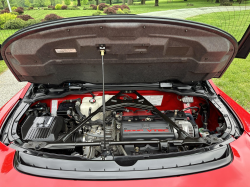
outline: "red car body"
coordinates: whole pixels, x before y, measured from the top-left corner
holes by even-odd
[[[239,58],[244,58],[248,55],[250,46],[248,45],[250,38],[250,29],[244,36],[240,44],[239,44],[228,35],[221,31],[218,33],[228,39],[228,46],[232,47],[229,49],[219,41],[215,40],[219,47],[216,52],[222,53],[219,56],[214,53],[214,48],[210,49],[211,54],[207,54],[207,50],[203,50],[203,46],[210,46],[210,40],[206,40],[208,45],[197,45],[197,53],[200,60],[196,65],[193,69],[185,69],[189,67],[188,63],[174,63],[179,71],[183,71],[177,75],[180,80],[184,79],[186,82],[203,81],[209,80],[208,82],[218,96],[220,96],[239,120],[242,125],[244,130],[241,136],[230,143],[229,144],[231,148],[233,157],[232,161],[228,164],[222,167],[202,172],[170,177],[152,178],[139,179],[129,180],[131,179],[123,180],[76,180],[53,178],[48,176],[46,169],[38,168],[41,170],[45,171],[47,177],[34,176],[33,173],[25,174],[27,173],[22,173],[15,168],[14,163],[14,159],[16,150],[10,147],[11,143],[7,146],[0,142],[0,187],[35,187],[69,187],[87,186],[118,187],[116,186],[122,187],[133,186],[140,187],[155,186],[159,187],[164,186],[178,187],[211,186],[225,187],[236,186],[244,187],[250,185],[249,181],[250,173],[248,172],[250,167],[250,121],[250,114],[239,105],[232,99],[222,91],[216,87],[210,78],[217,78],[221,76],[227,68],[235,56]],[[70,70],[72,76],[69,80],[77,80],[79,75],[79,81],[83,75],[78,63],[78,66],[69,66],[74,69],[68,68],[59,68],[56,65],[60,64],[64,61],[58,61],[55,66],[52,63],[52,68],[45,69],[46,64],[52,57],[46,54],[55,55],[55,53],[45,53],[40,56],[46,57],[46,63],[37,65],[38,66],[44,66],[43,72],[32,63],[28,61],[30,57],[26,55],[26,49],[23,48],[24,52],[16,50],[17,54],[10,53],[6,46],[2,51],[2,56],[6,55],[5,62],[8,57],[10,61],[14,59],[9,57],[13,55],[17,56],[21,54],[25,57],[23,61],[29,63],[22,66],[14,61],[12,63],[7,63],[13,73],[19,81],[28,81],[34,83],[39,83],[48,84],[47,80],[52,81],[53,84],[62,83],[65,77],[64,75],[68,75],[68,69]],[[134,82],[138,82],[143,81],[147,83],[146,79],[148,76],[147,71],[140,71],[142,79],[138,79],[137,73],[129,76],[132,71],[133,73],[133,66],[127,66],[128,62],[123,62],[123,66],[116,66],[119,70],[116,76],[112,75],[114,66],[108,66],[111,73],[107,74],[110,75],[109,80],[115,80],[118,83],[123,82],[128,83],[125,81]],[[0,128],[12,109],[19,100],[23,99],[31,84],[29,83],[8,102],[0,109]],[[152,83],[170,79],[175,76],[176,72],[168,68],[169,67],[164,65],[165,69],[164,71],[163,66],[159,66],[154,72],[154,76],[159,78],[158,79],[148,81]],[[146,33],[145,28],[151,28],[153,33],[157,30],[160,34],[163,29],[160,29],[154,25],[154,27],[147,27],[151,25],[141,27],[140,24],[135,26],[142,33]],[[144,62],[146,57],[139,60],[141,62],[139,70],[145,68],[150,69],[152,61]],[[139,56],[147,50],[147,40],[143,41],[143,48],[139,47],[135,57]],[[197,24],[189,30],[185,29],[185,33],[189,35],[189,33],[193,34],[196,38]],[[217,32],[214,28],[208,28],[204,25],[200,28],[203,33],[205,30],[210,29],[211,31],[207,36],[213,35]],[[99,51],[94,52],[96,56],[90,58],[87,49],[86,56],[91,59],[91,64],[94,58],[99,63]],[[103,32],[102,29],[105,28],[102,24],[94,29],[98,29],[97,33],[102,37]],[[159,44],[155,43],[156,48],[151,54],[161,53],[163,59],[168,58],[159,51],[157,47]],[[124,45],[120,45],[114,47],[115,51],[114,54],[119,53],[116,51],[123,51]],[[99,83],[103,80],[100,75],[99,80],[91,79],[81,81]],[[211,64],[206,55],[215,59],[216,65],[210,67]],[[7,47],[8,42],[12,42],[19,37],[20,32],[15,35],[14,39],[10,37],[6,44]],[[22,50],[20,46],[25,45],[20,40],[16,43],[16,49]],[[228,60],[224,60],[220,68],[217,68],[218,63],[225,55]],[[182,38],[184,34],[182,26],[181,26],[176,23],[182,32],[177,32]],[[70,29],[61,30],[63,37],[65,33],[69,34]],[[172,45],[176,54],[184,48],[175,49],[176,45]],[[101,68],[96,68],[95,74],[101,75]],[[24,34],[28,36],[30,35],[31,31],[23,29]],[[56,76],[51,76],[51,72],[45,70],[53,70],[54,67]],[[120,76],[119,72],[126,74],[127,81],[122,79],[126,76]],[[49,24],[54,22],[48,22],[48,28],[54,28],[55,24],[49,25]],[[202,68],[202,64],[207,66],[210,71],[207,71],[206,68]],[[46,42],[42,51],[46,51],[47,47]],[[36,42],[32,45],[30,45],[31,48],[37,46]],[[134,27],[132,23],[131,30],[135,33]],[[66,42],[63,39],[58,47]],[[153,59],[157,62],[158,56],[156,55]],[[162,24],[162,20],[158,20],[156,23]],[[43,43],[44,38],[41,34],[40,38]],[[94,44],[91,48],[96,50],[96,46]],[[54,34],[56,35],[60,34],[57,30]],[[27,76],[27,72],[30,72],[31,76]],[[61,22],[63,28],[64,26],[65,22]],[[124,54],[131,52],[125,50]],[[69,57],[73,56],[76,54],[69,54]],[[16,69],[21,71],[14,71],[13,68]],[[80,24],[83,20],[78,20]],[[189,26],[185,22],[184,26]],[[130,43],[131,37],[128,41],[127,43]],[[196,68],[197,64],[201,68]],[[29,81],[34,78],[34,82]],[[162,39],[158,40],[161,44]],[[33,55],[36,56],[36,50]],[[171,20],[167,21],[172,24]],[[82,35],[82,31],[78,29],[77,32],[81,31]],[[182,41],[186,41],[185,37]],[[186,64],[186,68],[182,65]],[[188,75],[185,80],[186,73]],[[97,20],[98,25],[100,20]],[[88,32],[88,29],[83,30]],[[73,74],[78,71],[78,74]],[[110,17],[111,21],[112,23],[112,17]],[[235,46],[231,45],[233,42]],[[94,31],[90,29],[92,33]],[[205,61],[203,63],[201,59]],[[74,75],[76,75],[76,79],[75,79]],[[112,83],[116,83],[116,82],[109,82]],[[220,38],[216,36],[215,38]],[[223,39],[222,41],[227,41]],[[112,78],[112,76],[116,77]],[[194,23],[187,23],[192,24]]]
[[[154,186],[171,186],[175,187],[192,186],[218,186],[222,187],[239,186],[250,186],[249,181],[249,173],[250,161],[249,157],[250,153],[250,139],[249,135],[250,131],[250,114],[222,91],[214,85],[214,84],[210,79],[210,83],[218,95],[222,97],[233,110],[243,125],[245,130],[241,137],[231,143],[230,144],[233,154],[233,161],[227,166],[217,169],[200,173],[181,176],[154,179],[132,180],[102,181],[72,180],[48,178],[33,176],[21,173],[14,168],[13,161],[15,153],[15,150],[1,143],[0,144],[0,186],[7,187],[21,186],[30,187],[36,186],[37,187],[42,187],[44,186],[49,187],[84,186],[96,186],[109,187],[118,186],[122,187],[129,186],[137,186],[141,187]],[[29,83],[7,103],[0,109],[0,123],[1,125],[9,112],[16,102],[24,96],[30,85]]]

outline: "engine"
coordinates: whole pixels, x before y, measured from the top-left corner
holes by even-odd
[[[100,98],[96,99],[84,97],[81,103],[79,99],[73,100],[68,100],[61,102],[54,116],[48,112],[49,110],[45,103],[39,103],[30,108],[26,113],[26,118],[21,127],[21,136],[23,141],[27,142],[25,147],[36,148],[31,142],[41,142],[52,143],[62,142],[63,138],[73,131],[74,132],[65,143],[71,144],[73,147],[62,148],[64,153],[70,155],[83,157],[87,159],[98,159],[103,158],[103,154],[114,156],[143,155],[146,154],[156,154],[181,151],[195,148],[195,141],[185,145],[178,144],[178,140],[181,140],[180,134],[180,130],[186,133],[190,138],[200,138],[201,133],[209,136],[209,132],[205,130],[200,132],[193,115],[182,110],[172,110],[160,111],[160,114],[153,111],[147,110],[140,108],[130,108],[125,107],[112,110],[107,110],[105,114],[105,130],[103,123],[103,113],[101,112],[91,115],[97,108],[101,106],[101,102]],[[47,150],[45,146],[44,150],[55,153],[58,153],[59,148]],[[80,126],[81,122],[90,117],[91,117],[84,125]],[[208,142],[198,139],[196,144],[200,144]],[[161,114],[168,117],[169,121],[163,119]],[[173,128],[172,121],[179,128]],[[103,142],[107,142],[107,147],[103,147]],[[106,100],[111,99],[109,95]],[[162,142],[166,144],[161,144]]]

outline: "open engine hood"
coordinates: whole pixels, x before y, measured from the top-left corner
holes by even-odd
[[[147,83],[164,81],[169,80],[177,80],[184,83],[205,80],[222,76],[225,71],[237,53],[238,45],[235,39],[229,34],[217,28],[204,24],[182,20],[162,18],[137,16],[133,15],[121,16],[116,15],[114,16],[101,16],[69,18],[40,23],[23,29],[17,32],[6,40],[2,45],[1,52],[3,58],[12,72],[19,81],[28,81],[34,83],[42,83],[59,84],[65,81],[82,81],[92,83],[102,83],[102,78],[101,57],[99,49],[100,44],[106,45],[106,53],[104,57],[105,65],[105,83]]]

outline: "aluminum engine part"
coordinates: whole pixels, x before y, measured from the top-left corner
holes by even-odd
[[[178,127],[186,132],[192,137],[194,137],[194,130],[193,126],[189,121],[185,120],[176,120],[175,122],[178,126]],[[178,137],[178,134],[176,130],[174,128],[175,136]]]
[[[82,141],[84,142],[88,142],[103,141],[104,139],[104,134],[103,127],[98,125],[93,125],[90,131],[86,132],[83,137]],[[83,156],[89,159],[91,159],[95,158],[95,155],[96,151],[99,152],[101,152],[101,147],[99,146],[87,146],[83,147]],[[113,120],[111,125],[106,125],[106,140],[111,141],[117,140],[116,139],[116,125],[115,120]],[[116,150],[116,148],[114,145],[113,150]]]

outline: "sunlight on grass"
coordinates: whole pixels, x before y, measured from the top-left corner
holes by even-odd
[[[250,10],[245,10],[243,11],[221,12],[216,13],[204,14],[186,19],[189,20],[204,23],[217,27],[229,33],[233,36],[234,36],[237,41],[239,41],[242,37],[248,27],[250,23]]]
[[[247,110],[250,111],[250,90],[249,86],[250,72],[250,56],[246,60],[242,59],[234,59],[234,60],[224,75],[219,79],[213,79],[216,85],[222,89],[226,93]],[[210,13],[188,18],[188,20],[204,23],[214,26],[226,31],[236,38],[236,40],[240,40],[245,31],[250,23],[250,10],[245,10],[242,7],[242,11],[233,11]],[[209,7],[218,6],[219,4],[210,1],[204,0],[200,0],[176,1],[168,2],[167,0],[158,1],[160,6],[156,7],[154,5],[154,1],[146,1],[146,5],[139,5],[137,1],[135,5],[129,5],[132,14],[138,14],[143,13],[176,9],[190,8]],[[63,17],[91,16],[97,10],[83,10],[83,6],[80,9],[82,10],[28,10],[23,13],[29,15],[36,19],[43,19],[48,14],[53,13]],[[3,43],[5,39],[18,30],[0,30],[0,43]],[[2,61],[0,61],[0,73],[7,69],[6,64]],[[234,3],[233,6],[239,6],[239,3]],[[187,6],[187,3],[193,4],[193,6]],[[250,5],[250,1],[247,1],[247,4]],[[245,4],[241,4],[241,6],[245,6]],[[90,5],[83,5],[87,7]]]
[[[247,59],[234,59],[234,60],[225,73],[221,78],[217,79],[213,79],[214,83],[227,94],[243,107],[249,112],[250,112],[250,89],[249,85],[250,75],[250,57],[249,55]]]
[[[7,66],[3,60],[1,60],[0,63],[0,74],[4,72],[7,68]]]

